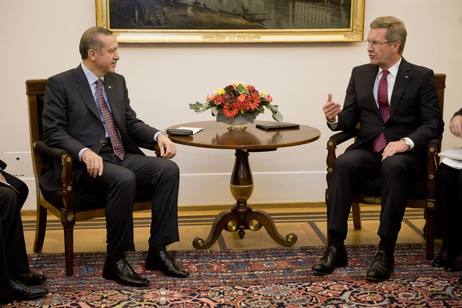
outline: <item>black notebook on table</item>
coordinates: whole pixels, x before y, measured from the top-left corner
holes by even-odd
[[[295,123],[279,122],[273,122],[271,123],[262,123],[256,124],[256,127],[260,129],[266,130],[285,129],[293,129],[298,128],[301,126],[300,125]]]

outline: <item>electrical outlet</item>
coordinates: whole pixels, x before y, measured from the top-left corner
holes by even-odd
[[[31,158],[31,152],[25,151],[23,152],[4,152],[5,163],[8,165],[6,171],[11,174],[17,177],[33,177],[33,170]]]

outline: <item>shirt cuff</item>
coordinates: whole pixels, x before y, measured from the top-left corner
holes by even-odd
[[[327,124],[330,129],[335,130],[337,128],[338,124],[338,122],[336,121],[333,122],[327,121]]]
[[[158,136],[163,132],[159,131],[155,133],[157,134],[154,135],[154,142],[156,142],[157,144]]]
[[[81,149],[78,154],[78,158],[81,163],[82,160],[82,156],[84,151],[88,149],[90,149],[86,147],[82,149]]]
[[[409,146],[409,150],[412,150],[413,149],[415,145],[413,141],[409,137],[406,137],[402,138],[407,145]]]

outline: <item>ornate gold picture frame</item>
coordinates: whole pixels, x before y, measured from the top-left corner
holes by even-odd
[[[126,43],[270,43],[331,42],[354,42],[363,40],[364,24],[364,0],[95,0],[97,25],[107,28],[118,34],[119,42]]]

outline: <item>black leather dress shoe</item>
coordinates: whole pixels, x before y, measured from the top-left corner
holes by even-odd
[[[144,287],[149,285],[150,281],[136,273],[126,259],[122,258],[115,262],[110,262],[106,260],[103,270],[103,278],[110,280],[113,280],[123,285],[138,287]]]
[[[329,274],[333,272],[335,268],[346,266],[348,263],[346,248],[344,246],[338,249],[330,245],[324,252],[318,264],[313,265],[312,269],[315,275],[320,275],[320,276]]]
[[[15,280],[10,280],[9,285],[10,283],[10,287],[11,293],[14,299],[20,301],[25,300],[29,300],[39,298],[44,296],[48,294],[48,290],[46,288],[40,287],[29,287],[25,285],[19,281]]]
[[[373,262],[369,268],[366,275],[367,280],[375,282],[379,282],[387,280],[390,276],[394,269],[394,259],[393,255],[386,254],[384,250],[378,250],[374,258]]]
[[[24,284],[30,286],[38,285],[42,284],[46,281],[46,277],[44,275],[37,273],[32,272],[28,272],[26,273],[20,274],[15,277],[15,280],[19,281]]]
[[[179,268],[171,258],[167,254],[165,250],[161,250],[157,253],[152,253],[148,254],[146,261],[145,266],[147,270],[158,270],[168,276],[180,278],[185,278],[189,276],[189,273]]]

